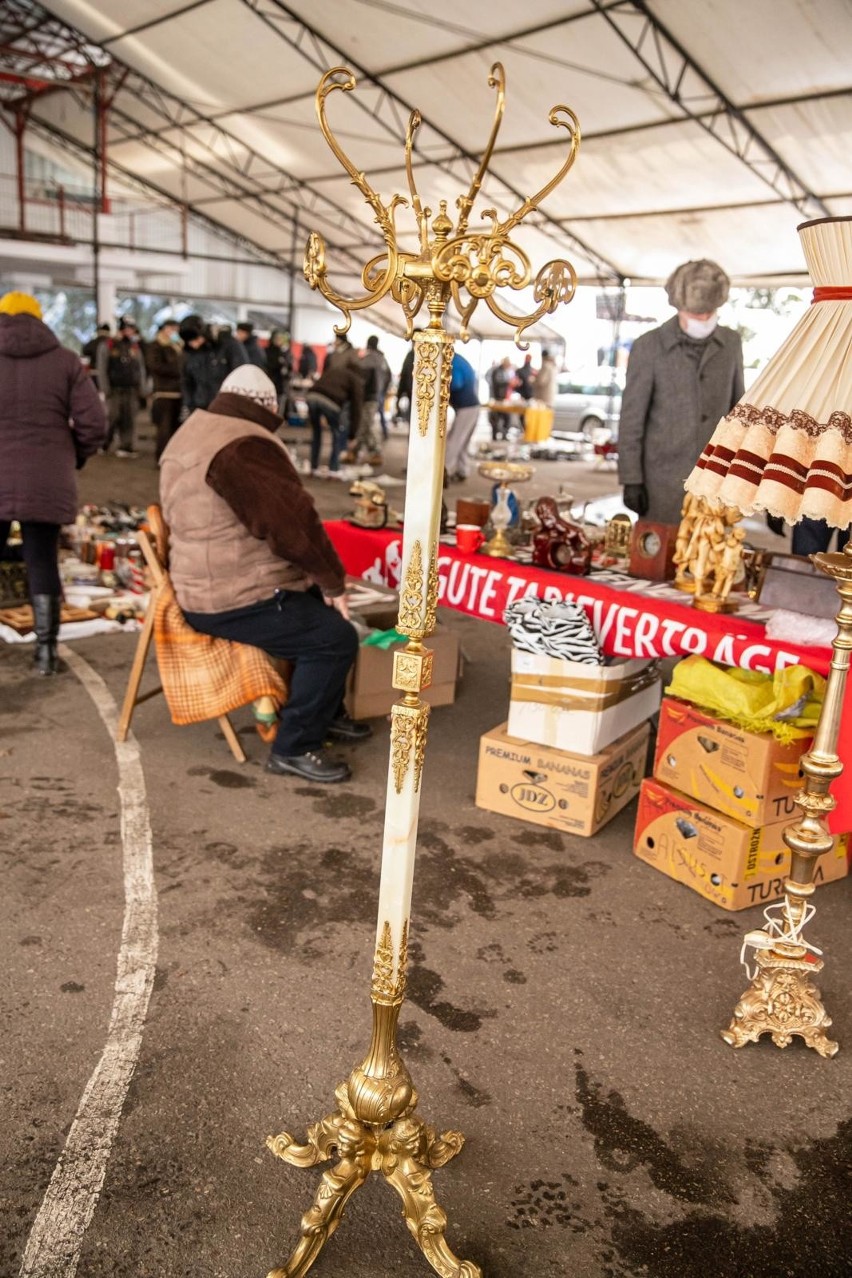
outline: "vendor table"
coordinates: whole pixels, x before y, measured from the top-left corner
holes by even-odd
[[[438,546],[439,605],[501,625],[506,605],[529,594],[550,600],[578,602],[586,609],[606,655],[647,658],[677,657],[695,654],[723,664],[767,673],[798,662],[826,675],[832,652],[827,648],[807,648],[767,637],[764,624],[733,614],[710,614],[692,608],[688,596],[673,598],[666,587],[624,588],[599,579],[600,574],[579,577],[479,554],[464,554],[451,543]],[[396,588],[400,585],[402,537],[400,531],[363,529],[346,521],[329,521],[325,526],[348,574]],[[833,787],[838,806],[831,824],[836,831],[852,829],[852,697],[845,707],[839,752],[849,768]]]

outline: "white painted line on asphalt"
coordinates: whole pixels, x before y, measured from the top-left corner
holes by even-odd
[[[88,691],[114,744],[119,778],[125,902],[125,911],[111,1019],[104,1051],[87,1084],[65,1144],[29,1236],[20,1271],[20,1278],[74,1278],[85,1236],[98,1200],[127,1092],[139,1056],[142,1034],[154,977],[158,945],[156,892],[154,883],[152,841],[144,777],[138,746],[132,735],[125,743],[114,742],[119,710],[104,681],[81,656],[61,644],[60,655]]]

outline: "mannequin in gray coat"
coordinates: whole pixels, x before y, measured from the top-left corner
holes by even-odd
[[[702,260],[682,264],[667,281],[667,297],[678,313],[662,325],[639,337],[633,344],[628,364],[619,425],[619,479],[623,486],[625,505],[642,517],[666,524],[680,523],[684,483],[721,418],[738,402],[744,391],[742,344],[738,333],[717,323],[716,310],[727,299],[730,283],[724,272],[713,262]]]

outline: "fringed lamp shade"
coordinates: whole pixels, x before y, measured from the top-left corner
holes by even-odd
[[[815,291],[812,305],[742,399],[723,417],[686,483],[687,491],[740,509],[746,515],[762,509],[793,524],[806,515],[842,529],[852,522],[852,217],[838,217],[806,222],[797,228]]]

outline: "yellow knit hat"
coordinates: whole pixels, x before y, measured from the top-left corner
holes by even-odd
[[[31,295],[17,291],[6,292],[0,299],[0,313],[12,315],[27,314],[34,316],[38,319],[42,319],[42,310],[38,301]]]

